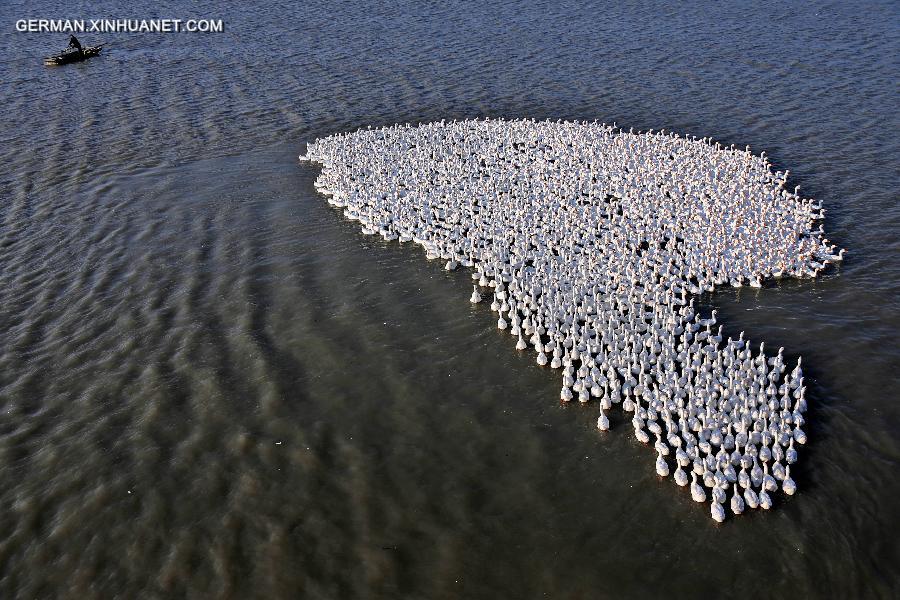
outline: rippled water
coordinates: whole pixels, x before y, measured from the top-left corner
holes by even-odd
[[[897,593],[900,435],[900,241],[897,4],[893,3],[775,3],[750,9],[716,4],[474,6],[341,3],[272,8],[237,2],[208,14],[173,3],[73,2],[62,15],[52,2],[12,0],[0,5],[0,96],[0,408],[0,597],[345,597],[488,598],[722,595],[734,597],[888,597]],[[594,430],[597,406],[559,406],[559,373],[539,368],[494,327],[487,308],[468,304],[468,273],[445,273],[418,250],[365,237],[314,193],[315,167],[295,162],[308,140],[361,126],[476,116],[598,119],[643,129],[662,127],[765,151],[805,194],[825,202],[829,239],[850,249],[846,262],[818,280],[718,292],[704,303],[717,307],[727,328],[803,356],[810,383],[810,442],[795,477],[801,491],[772,510],[717,524],[670,481],[657,481],[647,450],[636,443],[617,412],[607,435]],[[64,35],[14,33],[16,18],[194,17],[223,18],[226,34],[85,34],[82,43],[109,42],[103,56],[75,65],[45,69],[39,58],[66,43]]]

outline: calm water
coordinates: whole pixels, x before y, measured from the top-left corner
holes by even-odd
[[[240,1],[207,14],[172,3],[73,2],[62,13],[54,2],[7,0],[0,5],[0,161],[0,536],[0,597],[571,598],[671,596],[786,597],[897,597],[900,529],[900,272],[898,4],[891,2],[774,3],[749,9],[712,5],[579,6],[548,2],[525,7],[441,5],[426,13],[414,4],[352,2],[271,9]],[[718,293],[706,302],[719,308],[726,329],[803,356],[811,388],[810,443],[802,452],[796,497],[778,495],[776,509],[717,524],[671,480],[657,481],[651,451],[637,445],[618,412],[606,436],[594,430],[598,406],[559,406],[559,373],[538,367],[494,327],[487,307],[468,304],[468,273],[446,273],[415,248],[366,238],[314,193],[315,168],[295,162],[308,140],[361,126],[477,116],[598,119],[637,128],[666,128],[766,151],[804,193],[826,203],[828,237],[851,251],[843,265],[818,280]],[[39,57],[67,43],[64,34],[16,34],[16,18],[194,17],[223,18],[225,34],[85,34],[81,42],[109,42],[103,56],[77,65],[45,69]]]

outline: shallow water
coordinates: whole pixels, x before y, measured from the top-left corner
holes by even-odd
[[[80,64],[45,69],[38,58],[66,42],[63,35],[14,33],[19,17],[196,17],[175,3],[75,3],[63,15],[48,3],[11,1],[2,4],[0,140],[0,428],[0,597],[363,597],[470,598],[698,596],[890,597],[898,588],[900,384],[900,210],[898,206],[897,7],[892,3],[775,4],[754,8],[534,4],[531,8],[441,6],[430,11],[395,3],[312,5],[275,10],[240,2],[203,16],[225,19],[225,34],[79,36],[83,43],[108,41],[104,55]],[[636,443],[617,411],[607,434],[594,430],[598,406],[559,406],[559,373],[538,367],[495,327],[486,306],[470,306],[468,273],[446,273],[418,249],[365,237],[313,191],[316,168],[295,160],[312,138],[362,126],[477,116],[597,119],[643,129],[664,128],[766,151],[804,195],[824,201],[828,238],[850,250],[844,263],[816,281],[791,281],[759,290],[722,290],[703,302],[718,309],[727,329],[803,357],[810,383],[809,444],[802,452],[797,496],[776,498],[776,509],[715,524],[684,490],[655,477],[652,452]]]

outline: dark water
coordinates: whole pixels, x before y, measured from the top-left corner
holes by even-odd
[[[53,2],[7,0],[0,7],[0,100],[0,597],[530,598],[671,597],[889,597],[898,595],[900,496],[900,245],[897,3],[772,3],[743,8],[715,3],[490,5],[347,3],[268,8],[241,1],[207,12],[173,3]],[[445,273],[418,250],[365,237],[314,193],[315,168],[295,162],[308,140],[361,126],[476,116],[598,119],[643,129],[662,127],[765,151],[805,194],[825,202],[829,239],[851,250],[843,265],[816,281],[792,282],[762,290],[726,290],[711,298],[727,327],[802,357],[810,385],[809,444],[802,452],[797,496],[776,498],[776,508],[716,525],[685,491],[654,475],[652,452],[636,443],[618,414],[608,435],[594,430],[597,406],[559,406],[559,373],[538,367],[494,327],[487,308],[468,304],[468,273]],[[81,41],[110,43],[102,57],[60,68],[44,68],[39,57],[65,44],[66,35],[15,33],[17,18],[191,18],[223,18],[225,34],[85,34]]]

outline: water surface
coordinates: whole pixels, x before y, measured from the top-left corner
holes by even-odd
[[[572,598],[722,595],[737,597],[891,597],[898,590],[900,314],[898,170],[898,11],[896,3],[772,3],[759,6],[537,3],[522,7],[444,3],[425,11],[415,3],[307,3],[286,9],[231,2],[208,14],[170,2],[75,2],[63,13],[51,2],[12,0],[0,6],[0,96],[0,408],[0,597]],[[598,406],[559,406],[559,373],[540,367],[494,327],[487,307],[470,305],[468,273],[446,273],[418,249],[365,237],[313,190],[316,168],[295,160],[312,138],[363,126],[477,116],[594,119],[642,129],[665,128],[765,151],[804,194],[824,201],[829,239],[850,249],[846,262],[815,281],[790,281],[761,290],[722,290],[703,302],[719,309],[727,334],[740,332],[803,359],[810,389],[809,426],[793,499],[778,495],[775,508],[716,525],[686,491],[655,477],[652,452],[636,443],[618,412],[607,435],[594,430]],[[64,35],[14,33],[16,18],[189,18],[223,18],[226,34],[104,34],[105,55],[73,66],[44,68],[39,58],[66,43]]]

